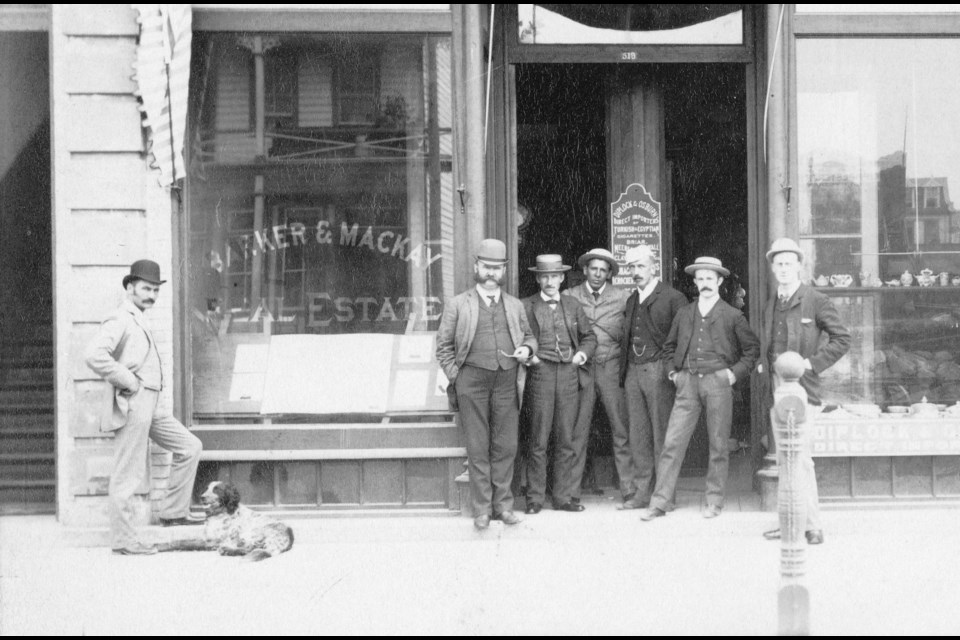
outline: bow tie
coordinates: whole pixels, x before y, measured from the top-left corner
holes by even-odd
[[[553,299],[549,299],[545,302],[552,307],[557,305],[558,304],[558,300]]]

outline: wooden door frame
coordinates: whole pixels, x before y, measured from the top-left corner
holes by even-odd
[[[744,65],[746,105],[748,265],[749,278],[748,297],[751,327],[759,336],[761,329],[761,311],[768,287],[769,275],[763,251],[768,237],[769,219],[761,211],[767,201],[767,168],[764,160],[763,107],[766,96],[766,5],[746,5],[744,11],[743,45],[715,46],[675,45],[523,45],[518,42],[516,4],[498,6],[495,24],[491,86],[490,142],[486,153],[488,206],[486,230],[506,240],[511,264],[516,265],[518,236],[514,216],[517,206],[516,91],[516,65],[526,63],[556,63],[567,64],[590,63],[628,64],[679,63],[734,63]],[[753,380],[751,398],[751,452],[759,466],[759,438],[764,434],[757,380]],[[510,270],[505,284],[510,292],[517,292],[519,271],[515,268]],[[623,53],[636,53],[625,59]]]

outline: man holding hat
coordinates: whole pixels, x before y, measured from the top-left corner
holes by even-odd
[[[148,439],[173,453],[167,492],[160,505],[160,519],[163,526],[203,524],[203,519],[193,519],[189,513],[193,485],[202,447],[201,442],[176,419],[160,397],[166,383],[156,342],[146,323],[143,313],[155,304],[162,283],[159,265],[151,260],[140,260],[132,264],[129,274],[122,281],[127,296],[120,307],[105,319],[86,353],[87,365],[112,385],[110,409],[101,426],[102,431],[114,433],[114,463],[109,485],[110,518],[113,553],[128,555],[152,555],[158,548],[138,542],[134,525],[135,510],[134,493],[149,493],[149,466]]]
[[[460,414],[460,423],[466,443],[474,525],[479,530],[488,528],[492,516],[509,525],[521,522],[513,510],[514,498],[511,489],[518,437],[518,419],[525,374],[522,364],[536,353],[537,346],[521,301],[501,290],[507,262],[505,243],[495,239],[485,239],[478,246],[474,267],[476,286],[446,302],[437,335],[436,357],[451,385]]]
[[[619,266],[614,256],[607,249],[597,248],[582,255],[577,262],[587,279],[582,284],[563,292],[579,302],[591,324],[597,341],[597,346],[593,356],[581,370],[585,374],[583,387],[580,393],[578,415],[571,443],[574,453],[574,460],[571,476],[582,480],[586,461],[588,443],[596,402],[602,402],[611,427],[617,466],[623,497],[629,496],[633,489],[629,482],[629,466],[622,468],[622,461],[630,462],[626,408],[623,391],[619,382],[619,373],[624,311],[629,293],[608,283],[619,271]],[[577,485],[571,493],[571,502],[580,502],[580,489]]]
[[[659,280],[657,276],[658,261],[649,245],[643,244],[626,251],[625,259],[637,288],[630,294],[622,322],[619,370],[619,385],[624,387],[630,434],[614,435],[615,455],[624,501],[620,509],[647,508],[654,488],[656,465],[663,448],[669,418],[674,401],[674,387],[667,377],[663,357],[663,347],[674,319],[681,308],[688,303],[686,296]]]
[[[530,433],[530,452],[527,464],[527,514],[538,514],[545,500],[547,469],[547,450],[551,433],[556,432],[556,442],[552,496],[554,509],[578,513],[584,510],[583,505],[572,499],[579,491],[582,469],[576,474],[577,453],[574,432],[577,421],[581,368],[594,353],[597,341],[590,323],[579,302],[572,297],[560,295],[560,287],[570,266],[562,264],[561,255],[545,254],[537,257],[535,266],[528,269],[536,274],[540,293],[523,299],[523,305],[537,343],[537,355],[531,360]]]
[[[805,371],[799,382],[807,393],[809,404],[821,406],[819,373],[836,363],[849,349],[851,340],[850,334],[841,321],[837,310],[829,297],[801,282],[804,255],[798,244],[790,238],[781,238],[774,241],[766,256],[778,285],[776,295],[771,297],[765,308],[763,317],[764,341],[758,371],[771,377],[771,393],[779,382],[771,366],[779,355],[787,351],[797,352],[804,359]],[[818,504],[818,492],[808,433],[806,446],[801,449],[800,465],[803,476],[801,488],[805,495],[807,518],[805,533],[808,544],[822,544],[823,537]],[[780,531],[776,529],[763,534],[769,539],[778,539]],[[768,397],[765,402],[770,405],[773,399]],[[808,420],[808,432],[812,427],[812,422]]]
[[[657,463],[656,486],[649,507],[641,516],[642,521],[664,516],[674,492],[684,456],[701,414],[705,410],[710,453],[706,483],[706,506],[702,516],[709,519],[721,514],[729,461],[728,440],[731,432],[734,383],[749,375],[759,355],[759,341],[741,312],[719,298],[719,286],[729,273],[720,260],[712,257],[700,257],[684,271],[692,276],[699,291],[699,299],[681,309],[674,320],[663,350],[664,359],[670,367],[669,379],[677,386],[676,400],[670,417],[663,451]]]

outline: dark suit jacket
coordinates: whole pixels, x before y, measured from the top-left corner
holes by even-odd
[[[658,336],[658,343],[662,346],[669,334],[672,323],[679,310],[689,302],[685,295],[662,282],[658,282],[653,292],[638,306],[639,293],[635,289],[626,302],[626,307],[621,336],[620,363],[620,387],[624,386],[633,328],[635,313],[645,313],[649,317],[651,330]]]
[[[705,321],[719,356],[733,373],[738,381],[749,374],[760,354],[760,343],[742,313],[720,299],[710,312]],[[697,311],[697,302],[694,301],[681,309],[674,320],[668,337],[664,346],[663,360],[677,372],[683,368],[683,362],[693,337],[694,324]]]
[[[583,352],[588,358],[592,357],[596,349],[597,341],[593,328],[579,301],[569,296],[561,295],[559,302],[567,332],[574,347],[574,354],[578,351]],[[553,312],[547,303],[543,301],[541,294],[537,293],[522,300],[533,334],[539,340],[540,322],[538,314],[548,314]]]
[[[802,283],[786,311],[787,337],[787,349],[798,353],[809,360],[813,369],[806,371],[800,381],[812,402],[819,403],[820,373],[834,364],[849,350],[851,339],[849,332],[841,322],[838,311],[828,296]],[[772,363],[767,361],[773,334],[773,317],[777,299],[775,294],[765,306],[763,320],[764,327],[761,363],[765,372],[772,372]]]

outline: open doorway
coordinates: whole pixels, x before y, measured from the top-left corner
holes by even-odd
[[[0,514],[55,512],[55,453],[52,308],[51,185],[48,49],[47,32],[0,31],[0,77],[6,80],[0,88],[0,112],[3,116],[0,150],[0,235],[4,242],[4,251],[0,253]]]
[[[642,78],[655,96],[662,134],[653,159],[647,156],[662,177],[653,196],[663,204],[663,279],[692,299],[696,290],[682,268],[704,254],[720,258],[732,273],[720,288],[723,298],[749,315],[749,248],[745,66],[734,64],[682,64],[633,66],[573,64],[518,64],[516,75],[517,168],[517,202],[524,209],[525,221],[519,232],[519,293],[526,296],[536,292],[538,286],[526,270],[540,253],[560,253],[566,264],[574,264],[578,256],[595,247],[611,248],[609,209],[618,196],[608,178],[617,154],[629,153],[630,144],[611,138],[621,130],[611,125],[611,97],[633,78]],[[589,454],[599,485],[616,487],[610,431],[604,412],[598,408],[595,414]],[[749,380],[736,388],[731,448],[750,442]],[[684,475],[702,475],[707,465],[708,448],[705,428],[701,425],[692,439],[684,464]],[[568,273],[566,286],[574,286],[583,280],[577,268]],[[613,144],[623,147],[614,152],[608,147]],[[630,175],[628,181],[644,181]]]

